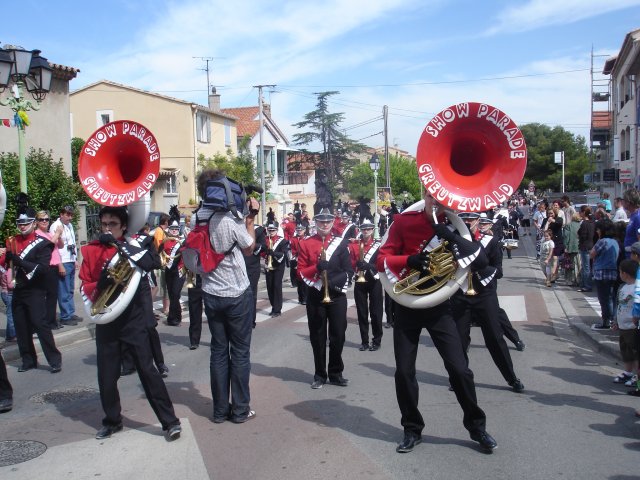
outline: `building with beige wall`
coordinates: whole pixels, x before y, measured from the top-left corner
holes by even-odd
[[[70,96],[72,136],[86,140],[96,129],[109,122],[119,120],[131,120],[144,125],[156,138],[160,152],[160,177],[153,188],[151,196],[151,210],[168,212],[170,205],[195,202],[197,198],[195,179],[197,174],[197,159],[200,154],[210,158],[217,154],[224,154],[229,150],[237,154],[236,118],[214,107],[202,106],[186,101],[105,80],[101,80],[73,92]]]

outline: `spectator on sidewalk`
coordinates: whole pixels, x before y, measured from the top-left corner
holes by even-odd
[[[606,219],[596,223],[596,229],[599,239],[594,246],[589,255],[593,260],[594,280],[602,313],[602,323],[592,325],[592,329],[597,330],[609,330],[613,316],[613,302],[614,286],[617,279],[617,263],[619,251],[619,246],[615,236],[615,230],[613,221]]]
[[[74,299],[75,283],[75,279],[77,264],[77,252],[75,231],[72,222],[74,214],[74,207],[69,204],[60,210],[59,218],[50,226],[49,231],[53,236],[62,225],[62,233],[59,237],[61,241],[57,246],[60,257],[65,273],[60,275],[58,281],[58,303],[60,314],[60,325],[75,325],[83,319],[75,314],[75,304]]]
[[[56,248],[53,249],[49,269],[46,273],[48,279],[46,283],[47,287],[45,302],[47,315],[46,320],[52,329],[58,329],[64,326],[56,320],[56,308],[58,301],[58,281],[66,275],[66,271],[64,266],[61,261],[59,250],[63,245],[62,237],[63,231],[63,227],[61,223],[53,234],[49,232],[50,216],[47,211],[42,210],[36,213],[36,234],[52,242]]]
[[[543,234],[544,230],[543,225],[546,218],[546,207],[544,202],[540,202],[537,206],[537,208],[533,215],[533,220],[536,233],[536,257],[540,259],[540,250],[541,244],[544,240],[544,236]]]
[[[581,221],[578,231],[578,245],[580,260],[580,285],[579,292],[592,292],[591,260],[589,253],[593,247],[595,234],[595,225],[592,219],[591,210],[588,206],[583,206],[580,211]]]
[[[568,227],[565,231],[565,283],[574,287],[579,285],[580,266],[579,255],[579,242],[578,233],[582,219],[578,213],[574,213],[569,222]]]
[[[620,197],[616,197],[614,201],[615,208],[615,212],[612,221],[617,222],[619,221],[626,222],[628,221],[628,217],[623,205],[623,199]]]
[[[638,241],[638,230],[640,227],[640,211],[638,210],[640,206],[640,193],[635,189],[624,191],[623,198],[623,205],[629,217],[629,222],[627,226],[624,244],[626,257],[630,256],[628,250],[632,244]]]
[[[545,276],[545,284],[547,287],[551,287],[553,256],[554,245],[552,232],[549,230],[545,230],[543,236],[544,234],[544,239],[540,247],[540,258],[539,260],[542,271]]]
[[[620,277],[623,283],[618,292],[618,297],[616,316],[612,325],[612,329],[619,332],[619,343],[622,359],[624,363],[624,370],[614,378],[613,383],[622,383],[629,386],[635,385],[634,376],[638,368],[638,333],[637,326],[638,320],[633,318],[633,311],[635,284],[638,267],[638,262],[630,259],[625,259],[620,264],[619,271]]]
[[[6,315],[5,342],[9,342],[12,343],[17,341],[15,327],[12,312],[12,299],[13,293],[12,270],[9,268],[6,269],[0,265],[0,294],[6,309]],[[6,250],[5,248],[0,248],[0,256],[5,254]]]

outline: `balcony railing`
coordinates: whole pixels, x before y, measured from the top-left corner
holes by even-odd
[[[286,185],[307,184],[309,175],[307,173],[299,172],[290,172],[286,173],[278,173],[278,185]]]

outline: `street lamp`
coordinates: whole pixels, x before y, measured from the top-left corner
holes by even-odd
[[[374,239],[379,239],[378,216],[377,187],[377,183],[378,171],[380,167],[380,162],[377,153],[374,153],[369,161],[369,165],[373,172],[374,176]]]
[[[24,148],[25,140],[25,128],[28,124],[28,117],[26,112],[32,110],[36,111],[40,109],[40,103],[46,96],[50,89],[52,77],[52,69],[46,58],[40,56],[40,50],[27,51],[20,47],[5,45],[4,49],[0,48],[0,93],[10,86],[12,94],[4,100],[0,99],[0,105],[10,107],[14,113],[15,124],[18,129],[18,148],[20,172],[20,188],[21,192],[27,193],[27,183],[26,164]],[[23,90],[24,86],[29,91],[37,103],[33,103],[23,97]]]

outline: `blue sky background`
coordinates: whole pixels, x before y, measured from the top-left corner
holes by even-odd
[[[627,33],[640,27],[640,0],[525,0],[521,1],[435,0],[353,0],[279,1],[257,0],[144,0],[61,1],[22,0],[14,12],[31,12],[11,20],[11,12],[5,8],[0,43],[40,49],[50,61],[82,70],[71,84],[72,90],[105,79],[207,105],[205,63],[192,57],[215,57],[210,64],[211,83],[217,87],[223,107],[257,105],[257,84],[276,84],[274,92],[266,91],[265,99],[271,103],[273,117],[289,138],[298,130],[290,126],[316,107],[313,92],[338,90],[342,93],[330,102],[331,111],[345,113],[343,126],[351,137],[372,146],[383,146],[382,121],[349,128],[382,115],[382,105],[389,105],[389,143],[414,153],[423,128],[434,114],[452,104],[465,101],[486,102],[503,110],[519,124],[531,122],[559,125],[588,138],[590,121],[591,51],[593,46],[598,70],[608,55],[617,54]]]

